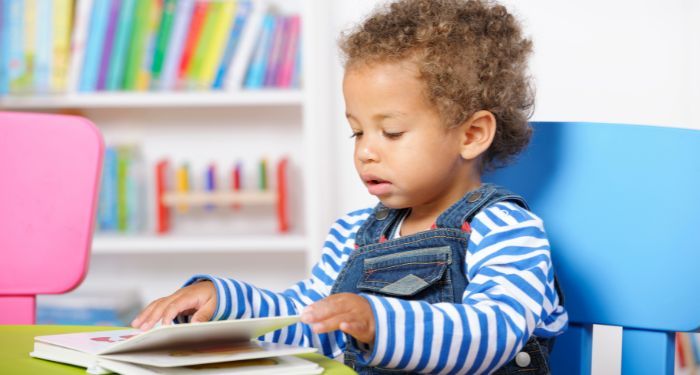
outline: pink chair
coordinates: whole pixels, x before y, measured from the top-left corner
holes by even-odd
[[[36,295],[64,293],[78,286],[86,274],[90,251],[104,146],[101,134],[91,122],[81,117],[58,115],[0,112],[0,324],[33,324],[35,320]]]

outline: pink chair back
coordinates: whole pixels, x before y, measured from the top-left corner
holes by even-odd
[[[100,132],[89,120],[80,117],[60,115],[0,112],[0,324],[33,324],[35,320],[35,298],[37,294],[54,294],[66,292],[78,286],[86,274],[91,244],[104,145]]]

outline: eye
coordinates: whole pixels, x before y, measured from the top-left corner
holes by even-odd
[[[350,137],[351,138],[357,138],[361,136],[362,136],[363,132],[359,131],[354,131]]]
[[[404,133],[405,132],[388,132],[384,131],[383,134],[386,137],[390,139],[397,139],[401,137]]]

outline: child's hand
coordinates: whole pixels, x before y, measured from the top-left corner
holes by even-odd
[[[190,321],[193,322],[202,322],[209,321],[213,315],[216,308],[217,302],[216,290],[213,284],[208,281],[201,281],[183,288],[168,296],[156,300],[150,303],[131,323],[131,327],[147,330],[151,328],[160,321],[165,325],[170,324],[179,314],[190,314],[194,313]]]
[[[375,330],[375,323],[373,313],[369,302],[364,298],[358,295],[350,293],[341,293],[332,295],[305,308],[301,317],[302,322],[311,325],[312,330],[316,333],[323,333],[333,331],[338,329],[352,336],[359,341],[364,343],[371,344],[374,342]]]

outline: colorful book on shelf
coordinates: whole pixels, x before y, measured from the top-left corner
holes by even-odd
[[[250,0],[240,0],[237,4],[236,15],[231,28],[223,55],[218,68],[212,87],[214,89],[222,89],[224,85],[224,80],[226,77],[232,61],[236,55],[240,41],[242,31],[247,22],[249,16],[252,9],[252,5]]]
[[[3,0],[1,0],[0,3],[0,96],[8,94],[9,90],[9,80],[8,76],[9,64],[9,52],[8,48],[10,43],[10,38],[9,33],[6,27],[9,22],[9,3]]]
[[[67,76],[67,92],[73,92],[78,91],[80,80],[80,74],[83,68],[83,62],[85,54],[87,41],[89,22],[90,24],[90,13],[92,9],[93,0],[78,0],[75,7],[73,30],[72,30],[70,50],[69,61],[69,70]]]
[[[251,3],[252,8],[241,32],[240,42],[234,57],[231,60],[227,75],[225,79],[224,87],[228,90],[240,90],[244,86],[247,70],[254,54],[260,32],[262,28],[263,19],[268,9],[268,5],[266,1],[260,0]]]
[[[7,78],[9,87],[9,91],[13,91],[20,84],[26,68],[25,63],[23,32],[24,34],[24,22],[25,18],[23,1],[19,0],[5,0],[5,8],[3,14],[5,14],[5,21],[4,26],[6,31],[9,35],[5,49],[7,55],[6,59],[8,59],[5,69],[7,69]]]
[[[105,148],[105,154],[103,162],[103,169],[99,196],[98,213],[97,211],[99,229],[103,231],[111,231],[117,229],[117,206],[116,202],[117,192],[117,150],[111,146]]]
[[[111,59],[109,63],[105,89],[112,91],[118,90],[123,87],[123,82],[128,48],[128,44],[130,40],[133,27],[134,16],[134,12],[136,5],[136,0],[122,0],[121,7],[118,17]]]
[[[25,68],[23,74],[11,83],[10,91],[14,93],[29,92],[33,90],[34,70],[34,63],[36,47],[36,0],[24,0],[24,19],[22,40],[24,52],[24,62]]]
[[[151,69],[153,82],[151,86],[160,87],[161,83],[160,81],[167,49],[171,37],[176,7],[176,0],[164,0],[162,14],[154,51],[152,68]]]
[[[54,9],[53,20],[53,66],[51,70],[51,80],[50,87],[52,92],[61,92],[66,89],[69,66],[69,55],[71,50],[70,43],[71,34],[73,22],[73,0],[52,0]]]
[[[302,74],[302,41],[299,37],[297,45],[297,51],[295,56],[295,60],[292,77],[291,83],[291,87],[295,88],[299,88],[301,86]]]
[[[110,0],[94,0],[89,22],[89,30],[88,34],[84,60],[81,71],[79,91],[84,92],[88,92],[95,91],[99,73],[104,41],[110,12]]]
[[[265,74],[270,52],[274,30],[277,16],[273,14],[265,14],[263,21],[259,41],[256,47],[255,53],[250,63],[246,77],[244,87],[247,89],[258,89],[263,87],[265,78]]]
[[[184,48],[178,69],[178,84],[183,85],[187,77],[187,73],[190,69],[197,44],[201,34],[209,5],[209,3],[204,1],[197,1],[194,8]]]
[[[154,0],[151,5],[146,36],[144,55],[137,79],[136,86],[137,90],[142,91],[148,90],[152,85],[153,78],[152,75],[152,66],[158,39],[160,25],[163,14],[163,0]]]
[[[172,90],[176,87],[179,64],[181,60],[187,39],[187,34],[194,10],[195,0],[180,0],[177,5],[173,26],[172,35],[169,42],[163,69],[160,88],[164,90]]]
[[[189,88],[197,87],[198,80],[202,75],[205,57],[210,51],[212,39],[216,26],[217,19],[221,11],[221,7],[222,3],[218,2],[212,2],[207,9],[200,34],[195,47],[191,62],[185,75],[186,79],[185,86]]]
[[[36,50],[34,68],[34,91],[38,93],[49,93],[50,88],[53,64],[53,44],[54,40],[53,36],[54,30],[52,26],[54,6],[53,0],[38,0],[37,4],[37,13]]]
[[[109,0],[111,1],[109,14],[108,15],[107,26],[100,63],[98,76],[97,79],[97,90],[105,90],[106,88],[108,69],[112,58],[117,26],[118,26],[119,16],[122,0]]]
[[[288,88],[292,86],[292,77],[295,69],[296,57],[299,52],[298,48],[299,44],[300,30],[301,23],[299,15],[291,15],[288,19],[287,39],[282,53],[281,64],[277,77],[276,86],[282,88]]]
[[[141,374],[190,373],[197,369],[206,369],[209,374],[250,374],[252,370],[268,374],[281,373],[285,374],[322,373],[322,368],[313,362],[289,356],[317,351],[313,348],[301,347],[255,340],[260,336],[298,322],[300,316],[287,316],[187,324],[165,325],[146,331],[131,329],[40,336],[34,337],[34,350],[29,354],[33,357],[85,367],[91,373],[105,373],[109,372]],[[252,360],[256,362],[238,362]]]
[[[213,21],[214,24],[208,49],[205,51],[200,72],[196,78],[196,88],[208,89],[212,87],[215,77],[218,65],[223,55],[227,39],[230,33],[230,29],[235,15],[236,3],[234,0],[225,0],[218,3],[218,8],[216,16]]]
[[[123,78],[122,88],[126,90],[136,90],[139,77],[145,56],[146,45],[151,16],[153,9],[153,1],[149,0],[141,0],[136,2],[132,24],[133,27],[128,45]]]
[[[281,59],[283,50],[283,46],[286,41],[286,32],[288,27],[285,16],[279,16],[275,18],[274,30],[272,34],[272,38],[270,44],[270,49],[268,58],[266,62],[265,72],[263,86],[266,87],[274,87],[276,84],[277,75],[281,66]]]

